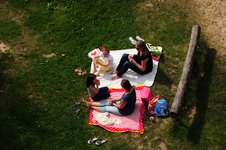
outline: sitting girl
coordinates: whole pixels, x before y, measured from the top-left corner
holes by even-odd
[[[100,101],[100,100],[108,98],[110,95],[110,93],[108,91],[108,87],[103,87],[99,88],[100,82],[100,80],[96,79],[96,75],[92,74],[89,74],[87,78],[86,85],[87,91],[88,89],[89,94],[91,97],[93,101]]]
[[[118,115],[128,115],[132,114],[135,108],[136,100],[136,92],[134,88],[131,85],[129,81],[130,80],[124,79],[121,82],[121,86],[125,91],[125,93],[121,96],[117,97],[117,98],[106,101],[96,102],[88,102],[88,101],[83,99],[83,101],[88,108],[91,108],[99,112],[109,112]]]
[[[113,64],[114,64],[112,55],[111,55],[108,47],[103,47],[103,51],[98,55],[92,56],[92,58],[94,66],[93,68],[94,68],[92,72],[90,72],[94,74],[97,70],[97,69],[100,65],[100,68],[98,72],[97,71],[96,76],[98,76],[104,71],[111,71],[113,68]]]

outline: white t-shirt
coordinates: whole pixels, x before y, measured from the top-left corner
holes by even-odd
[[[108,57],[106,57],[104,58],[102,51],[99,55],[99,58],[100,56],[102,60],[103,59],[105,63],[105,64],[109,61],[111,61],[109,65],[113,67],[114,62],[113,59],[112,55],[109,53]]]

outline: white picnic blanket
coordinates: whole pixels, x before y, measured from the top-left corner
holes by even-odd
[[[122,56],[124,53],[131,54],[137,54],[137,51],[134,47],[134,49],[116,50],[110,51],[110,53],[113,57],[114,61],[114,67],[112,71],[108,72],[104,72],[97,77],[100,81],[100,87],[106,86],[108,87],[121,88],[120,84],[122,79],[127,79],[131,82],[132,86],[142,85],[151,86],[153,85],[154,81],[157,71],[159,61],[153,60],[153,71],[145,75],[141,75],[129,69],[125,74],[123,74],[122,78],[116,79],[118,80],[112,81],[111,78],[116,74],[112,75],[109,73],[116,69]],[[91,63],[91,72],[93,68],[93,63]],[[158,47],[159,50],[162,51],[162,47]]]

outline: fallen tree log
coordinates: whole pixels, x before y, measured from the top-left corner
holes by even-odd
[[[192,28],[192,30],[191,37],[187,54],[183,69],[182,75],[180,80],[178,88],[170,111],[170,116],[173,118],[178,118],[180,107],[181,109],[183,99],[188,86],[189,80],[191,76],[192,72],[193,64],[195,56],[195,52],[198,44],[200,34],[200,30],[201,30],[199,26],[198,25],[194,25]]]

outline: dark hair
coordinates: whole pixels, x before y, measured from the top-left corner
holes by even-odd
[[[92,85],[94,85],[93,80],[97,77],[95,76],[97,75],[90,73],[87,78],[86,84],[86,88],[87,88]]]
[[[130,91],[132,87],[129,81],[130,80],[124,79],[121,81],[121,85],[125,90]]]
[[[103,47],[103,51],[105,51],[109,53],[110,51],[108,47]]]
[[[146,46],[145,42],[141,40],[138,40],[136,44],[139,48],[143,48],[143,52],[144,56],[148,56],[150,52],[149,51],[147,47]]]

